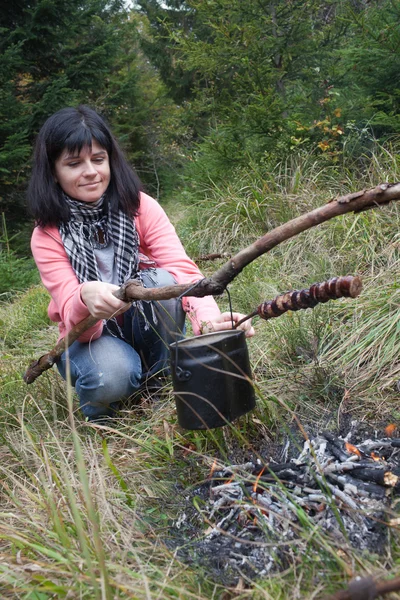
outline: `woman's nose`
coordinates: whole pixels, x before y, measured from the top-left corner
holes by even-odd
[[[84,165],[84,169],[83,171],[85,176],[91,176],[96,175],[97,172],[93,163],[89,160],[90,161],[85,161]]]

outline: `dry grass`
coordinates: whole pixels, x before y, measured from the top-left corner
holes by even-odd
[[[332,556],[321,564],[303,557],[284,572],[252,583],[241,581],[235,590],[228,590],[210,579],[199,564],[182,564],[172,545],[166,545],[172,521],[180,515],[182,494],[205,478],[215,457],[227,464],[238,451],[255,455],[264,444],[277,443],[281,434],[300,420],[307,429],[318,430],[321,424],[337,428],[354,417],[372,425],[400,419],[398,342],[399,301],[398,208],[389,208],[337,219],[289,241],[249,266],[230,287],[234,309],[250,313],[259,303],[293,287],[299,288],[335,275],[358,273],[364,277],[365,289],[359,301],[340,301],[266,322],[256,321],[257,336],[248,342],[258,395],[257,410],[232,427],[206,432],[187,432],[178,427],[171,393],[159,404],[125,408],[115,429],[96,428],[82,422],[74,397],[55,372],[46,373],[28,389],[20,378],[29,361],[48,350],[57,334],[46,318],[47,295],[39,286],[17,297],[15,302],[0,305],[0,454],[1,458],[0,597],[33,600],[56,598],[214,599],[241,598],[281,600],[300,598],[318,599],[345,585],[350,576],[370,572],[381,577],[396,569],[400,556],[394,543],[380,560],[353,552],[338,561],[335,544],[325,539],[319,543],[321,556]],[[200,204],[187,206],[185,220],[176,224],[193,257],[209,251],[231,251],[244,246],[277,224],[321,204],[330,197],[400,177],[398,157],[389,149],[382,149],[365,162],[363,175],[338,166],[323,169],[313,156],[293,158],[271,170],[252,166],[223,189],[209,183]],[[224,311],[228,307],[225,295],[219,300]],[[217,264],[206,267],[210,274]]]

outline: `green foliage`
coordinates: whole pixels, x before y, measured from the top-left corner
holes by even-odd
[[[32,285],[39,282],[39,277],[36,266],[33,259],[18,258],[12,253],[7,253],[0,251],[0,300],[3,300],[9,293],[26,289]]]
[[[347,15],[353,34],[347,41],[344,51],[340,58],[341,86],[350,117],[360,124],[368,123],[378,137],[400,131],[399,112],[400,102],[398,75],[400,64],[400,56],[398,50],[400,42],[400,0],[385,0],[367,3],[362,11],[349,10]]]
[[[274,160],[285,157],[294,150],[302,148],[319,156],[328,164],[341,161],[344,153],[358,156],[373,145],[376,137],[398,131],[398,69],[399,1],[341,2],[310,0],[306,2],[244,2],[223,0],[158,2],[154,0],[144,0],[138,4],[149,20],[151,28],[141,35],[143,48],[163,78],[172,97],[184,103],[184,125],[192,136],[189,152],[193,161],[189,161],[188,177],[218,179],[219,175],[248,165],[249,160],[262,161],[265,155]],[[196,172],[191,169],[192,162],[196,164]],[[181,87],[182,75],[187,76]]]
[[[59,108],[82,101],[89,102],[99,94],[104,87],[106,75],[112,64],[113,58],[118,49],[113,19],[115,13],[120,7],[120,0],[114,0],[110,3],[103,0],[71,0],[67,2],[56,0],[34,0],[17,14],[11,11],[5,15],[0,46],[1,67],[0,72],[0,148],[0,193],[4,207],[9,210],[16,211],[11,194],[14,188],[21,188],[28,171],[28,160],[33,137],[45,118]]]
[[[49,296],[46,290],[41,286],[32,286],[28,291],[15,295],[11,304],[1,304],[0,309],[1,318],[0,321],[0,338],[2,347],[9,350],[25,343],[32,343],[32,332],[49,328],[50,322],[47,313],[47,309],[49,301]]]
[[[178,156],[177,141],[185,135],[185,128],[181,121],[179,108],[173,104],[157,72],[144,55],[140,46],[139,31],[146,31],[148,27],[145,19],[132,12],[129,18],[119,24],[119,51],[108,79],[107,93],[100,96],[96,103],[97,107],[108,119],[130,162],[137,170],[148,191],[158,198],[162,189],[174,182],[174,173],[179,168],[181,160]]]
[[[176,60],[177,43],[170,37],[171,30],[179,32],[186,32],[194,29],[197,33],[201,26],[198,22],[195,11],[190,8],[185,0],[171,0],[162,4],[155,0],[138,0],[137,4],[142,14],[146,15],[150,27],[141,32],[141,45],[145,53],[156,67],[171,96],[175,102],[179,104],[192,97],[192,90],[196,77],[195,73]]]
[[[334,64],[334,51],[343,41],[346,29],[341,19],[342,4],[315,0],[304,2],[253,2],[244,4],[238,0],[199,1],[189,0],[185,3],[166,2],[162,8],[155,2],[148,1],[139,3],[150,19],[155,35],[148,55],[152,59],[154,48],[160,52],[155,64],[160,68],[165,55],[174,56],[173,66],[193,76],[191,95],[185,94],[186,109],[190,113],[194,136],[206,137],[206,146],[200,145],[200,155],[211,156],[226,168],[246,164],[248,156],[259,157],[265,152],[278,152],[281,156],[297,143],[304,141],[298,139],[298,125],[309,129],[313,122],[324,119],[325,107],[321,100],[321,88],[326,88],[331,96],[334,92],[327,82]],[[339,135],[336,128],[332,123],[332,137]],[[175,85],[165,80],[173,94]]]
[[[2,223],[0,239],[0,301],[5,299],[15,291],[25,290],[34,284],[39,282],[39,276],[34,262],[32,258],[18,257],[12,249],[10,245],[14,239],[8,235],[4,212],[2,214]]]

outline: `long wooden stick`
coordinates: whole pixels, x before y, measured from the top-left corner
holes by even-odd
[[[383,183],[372,189],[361,191],[343,196],[330,202],[323,206],[291,220],[272,230],[252,244],[238,253],[228,261],[209,278],[202,279],[194,286],[190,284],[180,284],[158,288],[144,288],[136,281],[130,281],[125,284],[114,293],[117,298],[127,302],[137,300],[155,301],[186,296],[203,297],[209,295],[220,295],[231,281],[249,264],[258,257],[268,252],[282,242],[293,237],[306,230],[340,215],[350,212],[355,213],[385,205],[392,201],[400,199],[400,183],[391,184]],[[59,358],[65,350],[74,341],[87,329],[95,323],[92,317],[88,317],[75,326],[50,352],[31,364],[24,375],[25,383],[31,383],[43,372],[51,367]]]
[[[391,184],[383,183],[372,189],[349,194],[332,201],[310,212],[295,218],[275,228],[238,253],[223,265],[209,278],[204,278],[187,294],[188,296],[203,297],[207,295],[218,295],[222,293],[230,282],[249,264],[261,255],[266,253],[284,241],[293,237],[304,231],[338,216],[351,212],[356,213],[385,205],[392,201],[400,199],[400,183]],[[127,301],[132,300],[157,300],[178,297],[186,292],[188,285],[184,284],[179,284],[162,288],[139,288],[136,282],[127,282],[115,295],[120,299]]]

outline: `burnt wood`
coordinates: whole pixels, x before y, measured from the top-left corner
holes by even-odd
[[[334,475],[336,474],[330,474],[325,477],[342,488],[340,489],[344,489],[345,485],[353,485],[359,490],[367,495],[381,499],[384,499],[386,496],[386,490],[383,486],[373,483],[360,480],[355,478],[348,474]]]
[[[371,577],[364,578],[360,578],[351,582],[346,590],[342,590],[324,600],[374,600],[381,596],[391,592],[400,590],[400,577],[395,578],[387,581],[376,581]]]

